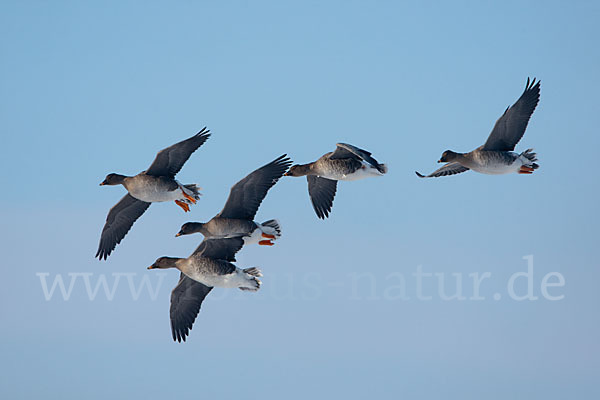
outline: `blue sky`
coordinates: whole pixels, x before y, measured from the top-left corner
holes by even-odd
[[[181,396],[289,398],[326,397],[365,398],[549,399],[598,397],[599,344],[597,235],[599,190],[595,172],[598,152],[599,30],[600,5],[593,1],[421,2],[362,1],[296,2],[5,2],[0,3],[0,115],[2,140],[0,204],[3,282],[0,298],[0,395],[4,398],[158,398]],[[322,222],[314,216],[303,179],[284,178],[267,196],[256,219],[279,218],[285,234],[273,248],[247,247],[238,254],[238,266],[259,265],[266,276],[258,294],[216,289],[205,302],[186,345],[172,343],[168,318],[169,296],[179,274],[145,270],[158,256],[189,256],[201,237],[173,238],[182,222],[207,220],[222,208],[230,186],[249,172],[285,152],[301,164],[316,159],[341,140],[368,149],[391,170],[382,178],[340,184],[331,219]],[[123,188],[97,186],[108,172],[134,174],[148,167],[157,151],[195,133],[207,125],[214,135],[195,153],[177,177],[183,182],[201,184],[205,196],[187,215],[173,204],[152,205],[106,263],[93,258],[107,211],[123,194]],[[443,179],[419,180],[413,171],[431,172],[443,150],[468,151],[482,144],[499,115],[520,96],[528,76],[542,79],[541,100],[517,149],[536,148],[542,166],[533,175],[485,176],[471,172]],[[507,283],[513,274],[527,271],[529,254],[533,256],[533,300],[516,301],[508,296]],[[76,279],[67,301],[57,291],[46,301],[42,282]],[[101,289],[92,301],[85,290],[85,276],[93,287],[102,276],[111,285],[120,278],[111,301]],[[563,276],[564,286],[548,288],[550,295],[565,297],[552,302],[541,295],[542,279],[551,272]],[[445,300],[439,296],[439,276],[444,276],[446,293],[454,293],[455,276],[461,277],[465,300]],[[471,274],[491,274],[481,285],[482,300],[473,300]],[[136,300],[129,289],[129,278],[136,289],[145,278],[157,291],[155,297],[143,288]],[[417,271],[435,274],[424,281],[422,290],[431,300],[417,298]],[[526,278],[516,278],[515,290],[520,296],[527,292]]]

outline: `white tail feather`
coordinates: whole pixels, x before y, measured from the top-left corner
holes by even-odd
[[[263,222],[264,223],[260,224],[260,228],[262,232],[266,234],[273,235],[277,238],[281,237],[281,229],[280,225],[278,221],[274,219]]]

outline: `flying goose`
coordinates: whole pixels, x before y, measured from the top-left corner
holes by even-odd
[[[113,173],[109,174],[100,185],[123,185],[129,192],[117,204],[110,209],[102,232],[98,249],[96,255],[100,260],[106,259],[125,236],[135,222],[153,202],[173,201],[185,211],[189,211],[189,204],[195,204],[200,195],[198,188],[195,184],[184,185],[175,180],[175,176],[181,169],[192,153],[202,145],[210,136],[209,130],[203,128],[200,132],[188,139],[180,142],[160,151],[150,167],[145,171],[131,177]]]
[[[243,237],[245,244],[256,243],[260,245],[273,245],[273,241],[281,236],[281,231],[278,221],[273,219],[261,223],[255,222],[254,218],[261,203],[269,190],[283,175],[291,164],[291,160],[284,154],[271,162],[257,169],[238,182],[231,188],[229,197],[222,211],[206,223],[188,222],[182,226],[177,236],[195,233],[201,233],[207,238]]]
[[[172,291],[171,296],[170,314],[171,328],[173,340],[180,342],[185,341],[199,312],[203,301],[213,287],[236,288],[246,291],[258,291],[262,282],[257,278],[262,276],[261,270],[254,267],[243,269],[238,268],[232,263],[235,259],[235,255],[244,245],[243,238],[215,239],[205,239],[189,258],[160,257],[147,269],[161,269],[176,268],[181,271],[179,282]]]
[[[378,163],[372,156],[370,152],[345,143],[337,143],[335,151],[327,153],[313,163],[293,165],[285,175],[296,177],[307,176],[309,194],[314,210],[319,218],[324,219],[328,216],[331,210],[337,187],[337,181],[352,181],[374,176],[381,176],[387,172],[387,165]]]
[[[459,153],[449,150],[444,151],[438,163],[446,162],[446,164],[429,175],[424,175],[415,171],[420,178],[427,178],[458,174],[471,169],[482,174],[506,174],[511,173],[530,174],[539,167],[536,154],[530,148],[520,154],[513,152],[516,145],[524,135],[529,120],[539,102],[540,92],[540,81],[530,81],[529,77],[524,92],[516,103],[506,109],[504,113],[497,121],[485,144],[468,153]]]

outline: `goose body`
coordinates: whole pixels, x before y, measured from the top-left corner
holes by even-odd
[[[336,159],[332,159],[330,158],[333,153],[327,153],[314,163],[311,166],[311,174],[332,180],[341,181],[353,181],[375,176],[381,176],[385,173],[385,169],[381,170],[365,161],[354,158]]]
[[[177,264],[176,268],[190,278],[209,287],[238,288],[255,291],[259,289],[260,283],[254,276],[247,273],[230,262],[222,259],[215,259],[196,254],[188,258],[180,260]]]
[[[191,197],[197,200],[199,195],[196,185],[188,185],[192,188],[187,187],[176,180],[171,178],[160,176],[151,176],[144,172],[132,177],[126,177],[123,184],[130,194],[136,199],[151,203],[156,202],[179,201],[189,204],[193,204],[189,198]]]
[[[493,151],[478,150],[464,154],[458,161],[461,165],[479,173],[492,175],[496,175],[512,173],[518,173],[523,166],[528,166],[532,165],[532,160],[525,155],[510,151]]]
[[[257,229],[257,225],[254,221],[241,219],[226,218],[214,217],[205,224],[197,232],[202,233],[205,237],[212,238],[235,237],[246,235]]]
[[[310,199],[318,218],[324,219],[329,216],[337,189],[337,181],[353,181],[375,176],[381,176],[387,173],[387,166],[380,163],[372,157],[371,153],[367,151],[346,143],[337,143],[335,151],[327,153],[314,162],[306,164],[298,164],[291,167],[286,176],[306,176],[307,180]]]
[[[209,239],[239,237],[243,238],[245,244],[255,244],[272,245],[271,240],[275,240],[281,237],[281,229],[278,220],[269,220],[262,223],[249,220],[235,219],[215,217],[206,223],[188,222],[181,227],[180,232],[175,236],[179,236],[196,233],[200,233]]]

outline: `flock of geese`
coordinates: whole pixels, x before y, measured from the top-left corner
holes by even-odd
[[[222,210],[207,223],[189,222],[183,225],[176,236],[201,233],[205,238],[188,258],[160,257],[148,269],[177,268],[180,272],[180,280],[171,295],[170,317],[173,340],[185,341],[199,312],[202,302],[213,287],[237,288],[247,291],[256,291],[260,288],[262,272],[254,267],[242,269],[233,264],[237,252],[246,244],[271,245],[282,235],[278,220],[273,219],[260,223],[254,220],[259,207],[268,192],[282,176],[307,177],[309,194],[314,210],[320,219],[329,217],[339,181],[351,181],[373,176],[381,176],[387,173],[387,166],[380,163],[367,151],[349,144],[338,143],[335,150],[327,153],[312,163],[292,165],[292,161],[285,154],[252,172],[233,186]],[[149,168],[134,176],[110,173],[100,185],[123,185],[128,192],[109,212],[102,232],[96,257],[106,260],[141,215],[147,210],[151,203],[173,201],[187,213],[200,197],[196,184],[182,184],[174,178],[189,158],[211,136],[206,127],[194,136],[160,151]],[[519,154],[513,151],[526,129],[529,120],[539,101],[541,82],[528,79],[525,90],[516,103],[509,107],[497,121],[485,144],[468,153],[445,151],[438,162],[446,164],[429,175],[416,174],[422,178],[437,177],[461,173],[470,169],[485,174],[505,174],[509,173],[530,174],[538,167],[536,155],[531,148]]]

